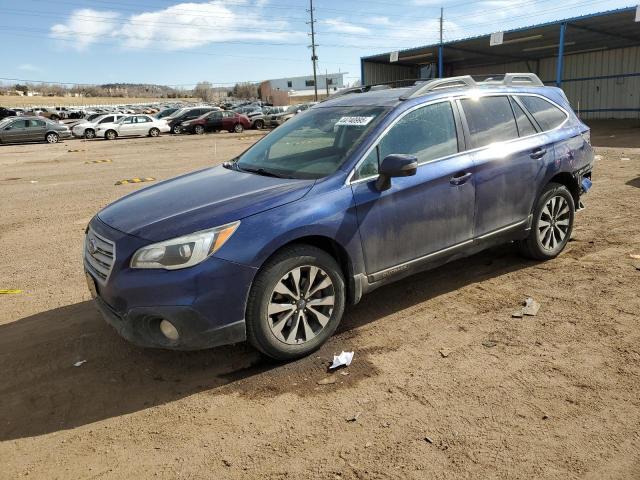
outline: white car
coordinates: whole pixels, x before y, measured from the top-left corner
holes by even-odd
[[[74,137],[91,139],[96,137],[96,130],[100,125],[110,123],[115,123],[128,115],[118,114],[108,114],[106,115],[101,115],[95,118],[76,124],[72,129],[72,133]]]
[[[166,121],[156,119],[148,115],[126,115],[117,122],[97,125],[96,136],[101,136],[108,140],[113,140],[120,136],[147,136],[156,137],[163,133],[169,132],[170,128]]]

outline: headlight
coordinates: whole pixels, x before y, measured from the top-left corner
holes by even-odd
[[[235,231],[241,222],[239,221],[222,226],[197,232],[170,240],[146,246],[138,250],[134,255],[130,263],[131,268],[165,269],[170,270],[186,268],[198,264],[220,249]]]

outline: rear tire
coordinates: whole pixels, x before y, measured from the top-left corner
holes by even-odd
[[[161,134],[160,133],[159,129],[154,127],[150,129],[149,134],[150,137],[157,137]]]
[[[205,129],[204,126],[200,125],[196,125],[194,128],[194,133],[201,135],[205,133]]]
[[[46,139],[47,143],[53,144],[58,143],[59,139],[59,138],[58,134],[51,132],[45,136],[45,141]]]
[[[255,129],[260,130],[264,128],[264,121],[262,120],[256,120],[254,123],[254,125]]]
[[[268,260],[257,275],[251,289],[246,314],[247,339],[257,349],[276,360],[291,360],[305,356],[318,349],[335,331],[343,316],[346,299],[346,291],[342,271],[334,258],[324,251],[315,247],[306,245],[294,245],[283,249]]]
[[[105,132],[105,139],[108,140],[115,140],[117,137],[117,132],[113,130],[107,130],[109,131]]]
[[[568,189],[563,185],[551,182],[545,187],[537,200],[533,215],[531,229],[528,237],[518,243],[522,254],[527,257],[538,260],[548,260],[557,257],[563,250],[571,236],[574,221],[575,209],[574,199]]]
[[[173,132],[171,133],[177,134],[181,134],[183,130],[181,126],[179,125],[175,125],[177,126],[173,127]]]

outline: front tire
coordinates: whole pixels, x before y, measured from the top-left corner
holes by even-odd
[[[59,139],[59,138],[58,134],[51,132],[46,135],[45,139],[47,143],[52,144],[58,143]]]
[[[115,140],[117,137],[117,132],[113,130],[108,130],[105,134],[105,139],[108,140]]]
[[[238,123],[235,126],[234,124],[233,132],[238,133],[242,133],[244,130],[244,128],[242,124]]]
[[[194,132],[199,135],[201,135],[205,133],[205,129],[204,126],[200,125],[196,125],[194,128]]]
[[[255,129],[260,130],[264,128],[264,121],[262,120],[256,120],[254,124]]]
[[[574,199],[568,189],[563,185],[551,182],[546,186],[539,197],[534,210],[532,223],[530,232],[527,238],[519,242],[520,251],[526,256],[538,260],[548,260],[556,257],[562,252],[571,236],[574,221],[575,209]]]
[[[175,125],[177,126],[173,127],[173,132],[171,133],[177,134],[181,134],[183,130],[181,126],[179,125]]]
[[[86,130],[84,135],[85,139],[91,139],[95,138],[95,131],[92,129],[88,129]]]
[[[323,250],[307,245],[295,245],[281,250],[266,263],[256,277],[250,293],[246,317],[247,336],[250,343],[263,353],[277,360],[291,360],[305,356],[316,350],[334,333],[342,318],[344,312],[346,295],[345,283],[341,269],[335,259]]]

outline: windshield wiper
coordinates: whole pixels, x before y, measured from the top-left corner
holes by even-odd
[[[265,168],[245,168],[239,167],[236,163],[236,168],[240,171],[258,174],[259,175],[272,177],[279,178],[290,178],[292,177],[287,177],[276,173],[272,171],[264,169]]]

